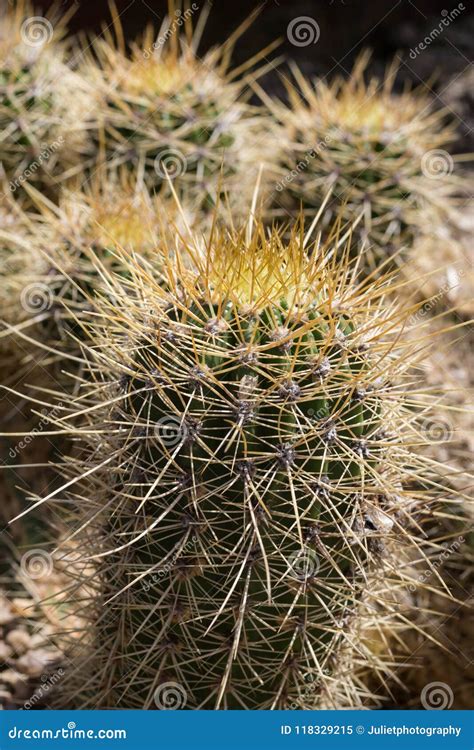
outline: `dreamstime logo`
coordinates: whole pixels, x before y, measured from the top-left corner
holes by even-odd
[[[291,44],[300,47],[304,47],[318,42],[320,35],[320,29],[318,24],[315,19],[309,16],[299,16],[291,21],[288,25],[287,30],[287,37]]]
[[[46,311],[52,306],[53,300],[52,293],[49,287],[45,284],[38,282],[36,282],[24,287],[21,293],[21,304],[24,310],[28,313],[34,314]]]
[[[45,146],[41,152],[37,156],[21,174],[9,183],[9,187],[12,192],[15,192],[23,183],[27,181],[37,172],[56,150],[58,150],[64,143],[64,137],[60,136],[58,139],[49,145]],[[40,83],[39,86],[46,86],[46,83]]]
[[[436,442],[446,442],[450,441],[452,434],[452,426],[446,421],[438,419],[434,419],[426,418],[421,424],[421,429],[424,435],[428,440]]]
[[[437,37],[441,35],[446,27],[448,27],[466,8],[462,2],[455,8],[450,11],[445,9],[441,11],[442,20],[439,23],[437,27],[433,28],[429,34],[414,48],[410,48],[410,58],[414,59],[432,43]]]
[[[305,581],[315,576],[319,570],[320,564],[319,558],[312,549],[307,548],[307,549],[298,551],[292,554],[288,559],[288,563],[290,571],[290,575],[300,581]]]
[[[451,708],[454,700],[454,695],[450,686],[443,682],[433,682],[426,685],[423,689],[421,695],[421,703],[426,710],[443,710]]]
[[[38,47],[49,43],[53,36],[53,26],[49,20],[40,16],[34,16],[25,20],[21,27],[21,37],[23,42],[29,46]]]
[[[421,170],[425,177],[433,179],[438,179],[446,176],[452,173],[454,168],[454,164],[453,159],[449,153],[442,149],[432,149],[423,154],[421,161]]]
[[[34,580],[37,579],[47,577],[53,572],[53,560],[50,554],[44,550],[38,549],[32,549],[24,554],[21,559],[20,568],[23,574],[27,577]]]
[[[157,154],[154,161],[154,167],[156,174],[162,178],[170,177],[172,180],[180,176],[187,170],[187,162],[185,156],[178,149],[165,149]]]
[[[170,681],[163,683],[157,687],[154,693],[154,702],[159,710],[178,710],[184,708],[187,702],[187,695],[183,686],[178,683]]]
[[[177,417],[173,415],[166,415],[158,420],[154,428],[155,435],[160,442],[165,446],[169,448],[173,448],[186,440],[188,432],[186,424]]]
[[[408,588],[409,591],[413,593],[423,584],[431,578],[435,571],[439,570],[442,566],[451,556],[457,552],[465,542],[465,538],[461,535],[449,545],[444,548],[442,553],[437,556],[436,559],[431,562],[431,567],[418,574],[417,582],[412,583]]]

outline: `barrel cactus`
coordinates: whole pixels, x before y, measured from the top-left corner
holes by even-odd
[[[58,185],[67,175],[82,171],[80,160],[87,142],[86,129],[81,125],[92,101],[78,74],[69,66],[70,50],[64,39],[66,17],[62,19],[54,13],[48,17],[39,16],[29,2],[22,0],[13,6],[7,3],[0,15],[0,159],[11,193],[26,198],[23,187],[26,182],[32,182],[51,195],[56,196]]]
[[[11,202],[8,222],[0,232],[0,253],[3,261],[1,293],[4,302],[0,319],[0,344],[9,350],[11,357],[4,360],[4,367],[9,362],[18,375],[19,357],[23,358],[28,371],[36,364],[63,358],[68,349],[73,355],[79,347],[67,333],[72,328],[80,334],[80,320],[90,312],[93,298],[102,284],[101,270],[92,261],[88,250],[95,248],[97,262],[120,274],[119,262],[114,254],[116,248],[134,252],[146,262],[153,262],[155,244],[159,235],[169,232],[169,222],[174,223],[175,229],[183,231],[197,221],[192,207],[178,210],[175,203],[150,195],[144,186],[139,187],[124,172],[107,176],[101,174],[83,190],[62,190],[57,206],[41,198],[40,194],[30,190],[36,201],[37,213],[27,213]]]
[[[81,603],[81,615],[90,619],[81,639],[74,638],[59,700],[78,707],[252,709],[312,707],[320,690],[331,688],[340,654],[351,640],[350,620],[355,617],[364,591],[370,598],[370,571],[381,566],[395,590],[404,548],[417,550],[416,530],[432,510],[427,492],[409,492],[408,483],[424,469],[412,446],[419,441],[415,412],[403,374],[411,355],[399,338],[400,314],[383,305],[384,285],[352,286],[347,264],[337,265],[316,245],[307,256],[300,230],[287,243],[277,229],[268,236],[260,224],[243,232],[213,233],[204,247],[191,240],[176,259],[164,244],[158,251],[162,273],[151,272],[124,255],[127,275],[108,279],[113,291],[98,301],[88,333],[91,381],[84,382],[78,400],[63,409],[56,428],[83,438],[81,457],[65,464],[66,485],[37,501],[43,504],[60,496],[74,513],[90,591],[95,590],[88,607]],[[397,556],[385,552],[396,537]]]
[[[203,18],[199,20],[200,31],[193,32],[193,11],[189,9],[166,19],[157,35],[149,28],[141,40],[131,44],[131,55],[124,50],[123,32],[117,19],[117,42],[110,33],[94,40],[92,54],[86,54],[82,71],[96,97],[95,114],[89,123],[93,149],[111,166],[126,165],[140,175],[154,189],[165,188],[170,178],[179,192],[184,185],[207,208],[214,205],[223,178],[227,187],[238,185],[239,196],[251,197],[257,168],[256,161],[264,161],[265,145],[269,139],[262,137],[271,125],[270,119],[246,102],[244,92],[249,90],[246,79],[235,80],[240,71],[227,69],[233,44],[248,22],[220,47],[201,55],[197,54]],[[258,135],[262,138],[257,155],[255,148]]]
[[[279,179],[274,186],[271,203],[272,211],[286,218],[303,208],[311,221],[330,191],[325,213],[327,223],[331,227],[333,217],[341,213],[347,222],[362,216],[353,233],[355,249],[363,240],[369,247],[368,259],[374,267],[404,247],[409,248],[426,229],[440,228],[450,217],[456,193],[462,188],[464,180],[453,173],[454,161],[446,149],[454,135],[454,127],[445,123],[445,112],[434,109],[431,99],[421,91],[397,93],[393,90],[396,68],[393,64],[383,79],[365,79],[369,55],[365,53],[360,56],[348,80],[338,77],[329,83],[321,79],[312,84],[295,67],[294,72],[296,86],[287,84],[289,104],[274,101],[262,95],[281,127],[280,140],[282,147]]]

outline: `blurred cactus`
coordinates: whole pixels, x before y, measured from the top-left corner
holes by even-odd
[[[33,6],[26,0],[21,0],[12,7],[9,3],[0,13],[0,160],[7,184],[4,188],[25,199],[24,182],[32,182],[48,194],[55,196],[59,185],[67,175],[82,171],[80,159],[87,141],[87,133],[83,125],[91,102],[79,76],[69,67],[70,47],[63,39],[67,17],[60,18],[55,12],[49,17],[36,15]]]
[[[431,530],[431,537],[436,535],[442,546],[442,551],[434,565],[434,571],[427,570],[425,563],[418,565],[417,576],[422,579],[425,585],[412,590],[413,603],[412,614],[402,639],[391,644],[400,666],[396,679],[389,680],[388,685],[396,707],[470,710],[474,685],[472,630],[474,622],[474,553],[473,504],[453,495],[438,522],[438,527]]]
[[[272,126],[270,118],[246,102],[250,91],[247,77],[236,78],[266,53],[266,49],[246,66],[229,70],[230,56],[235,42],[252,21],[255,13],[238,28],[222,46],[199,56],[197,52],[207,13],[203,11],[193,31],[193,9],[185,11],[175,10],[174,17],[167,18],[157,35],[151,28],[131,46],[131,56],[126,53],[119,20],[115,17],[116,41],[110,32],[95,40],[82,71],[96,97],[96,120],[90,123],[94,147],[110,166],[126,165],[155,189],[166,186],[168,177],[173,180],[179,194],[182,187],[205,208],[213,206],[220,192],[221,178],[236,206],[234,187],[245,206],[251,196],[259,163],[269,156],[268,133]]]
[[[282,149],[280,179],[274,188],[272,205],[275,215],[294,215],[302,205],[310,220],[317,212],[330,189],[332,193],[325,212],[325,220],[331,226],[335,214],[353,222],[359,214],[361,218],[353,233],[356,249],[363,240],[368,246],[374,267],[402,248],[411,248],[419,236],[440,227],[449,220],[455,194],[466,185],[464,179],[453,174],[454,161],[445,148],[454,138],[454,127],[444,124],[445,111],[433,109],[432,100],[421,91],[394,93],[396,66],[392,65],[383,79],[372,78],[366,82],[365,77],[369,56],[365,52],[359,58],[348,80],[337,77],[330,83],[320,80],[310,84],[296,67],[292,69],[298,88],[287,83],[288,105],[272,100],[262,92],[262,96],[280,125]]]
[[[189,209],[178,218],[175,204],[150,196],[145,188],[137,188],[130,176],[122,173],[105,179],[102,174],[85,190],[62,191],[57,207],[29,188],[29,194],[36,202],[37,214],[27,214],[13,204],[12,219],[0,233],[2,264],[2,319],[0,323],[0,341],[5,353],[2,366],[4,374],[9,366],[17,375],[21,357],[28,371],[36,364],[46,365],[59,359],[61,363],[67,351],[73,356],[79,347],[67,333],[73,329],[80,336],[80,321],[88,315],[94,296],[102,284],[101,276],[91,261],[89,250],[91,246],[110,270],[120,272],[120,265],[114,254],[116,248],[132,250],[146,262],[153,260],[153,251],[158,235],[168,231],[168,223],[172,217],[183,225],[195,223],[194,213]]]

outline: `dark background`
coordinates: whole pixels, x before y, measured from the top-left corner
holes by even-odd
[[[379,0],[372,1],[350,0],[269,0],[259,3],[254,0],[214,0],[202,43],[202,50],[224,41],[231,31],[257,7],[261,8],[261,14],[235,47],[234,62],[241,63],[276,39],[281,38],[283,43],[271,56],[282,55],[296,61],[306,75],[322,75],[347,74],[357,54],[367,46],[373,50],[372,69],[381,74],[385,66],[397,54],[401,59],[398,84],[429,85],[440,106],[447,106],[458,119],[461,146],[473,151],[472,132],[474,99],[472,77],[472,65],[474,41],[474,16],[472,12],[473,0],[462,0],[465,10],[424,50],[413,59],[409,54],[440,22],[444,16],[458,6],[458,0]],[[115,0],[127,38],[134,38],[150,21],[158,28],[167,11],[167,2],[158,0]],[[62,11],[74,7],[75,12],[69,24],[72,32],[85,31],[96,36],[111,19],[108,0],[55,0]],[[317,43],[301,47],[294,46],[287,40],[287,26],[294,18],[308,15],[318,23],[320,34]],[[264,80],[265,87],[273,94],[279,94],[283,90],[277,73],[270,73]],[[38,0],[39,10],[45,10],[55,4],[50,0]],[[461,85],[468,75],[470,67],[471,85]],[[195,2],[202,8],[202,0]]]

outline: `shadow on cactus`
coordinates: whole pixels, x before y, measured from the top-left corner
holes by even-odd
[[[238,232],[212,232],[206,244],[187,240],[182,255],[170,254],[165,242],[157,251],[162,274],[146,270],[128,253],[117,253],[128,273],[108,277],[109,293],[97,301],[85,348],[89,373],[77,396],[63,411],[56,428],[83,440],[79,458],[64,463],[65,485],[37,502],[52,502],[59,495],[73,512],[70,536],[79,542],[88,584],[96,594],[79,605],[87,623],[81,643],[74,637],[69,656],[73,661],[62,683],[60,701],[81,707],[164,708],[176,689],[188,708],[313,708],[322,692],[329,695],[340,655],[352,640],[346,621],[355,615],[373,569],[383,570],[388,588],[403,584],[404,555],[419,555],[418,530],[434,511],[428,491],[405,491],[405,485],[430,469],[413,449],[422,440],[416,426],[416,396],[405,379],[417,348],[401,342],[404,322],[399,312],[383,303],[388,282],[353,285],[349,265],[328,260],[327,248],[315,246],[307,256],[299,229],[286,244],[278,230],[266,235],[260,223]],[[70,572],[81,591],[84,583],[80,565]],[[314,681],[310,700],[304,689],[308,676]]]

